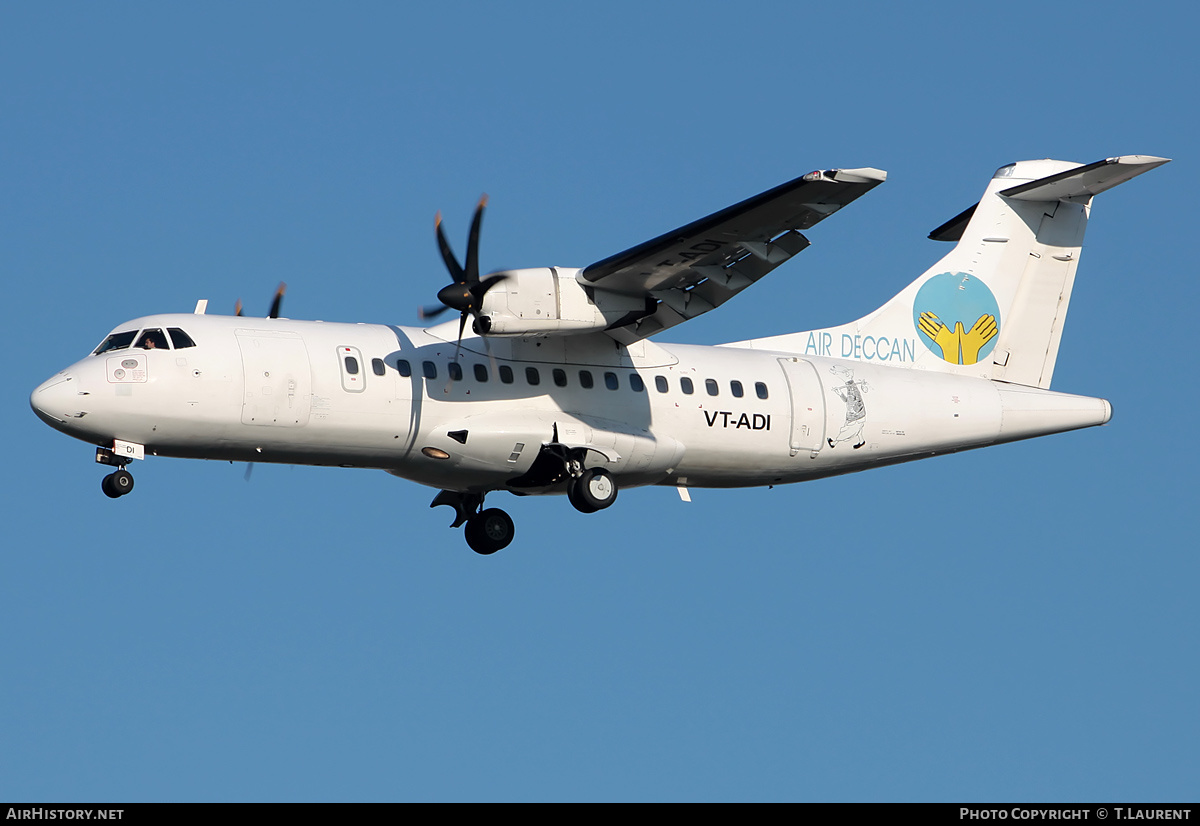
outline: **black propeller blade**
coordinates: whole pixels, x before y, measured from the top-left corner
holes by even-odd
[[[279,318],[282,300],[286,290],[286,282],[281,282],[277,288],[270,307],[268,318],[274,319]],[[235,305],[235,316],[243,316],[243,305],[239,298]]]
[[[281,282],[277,288],[270,307],[268,318],[275,319],[279,317],[282,299],[286,290],[286,283]]]
[[[460,347],[468,316],[475,319],[474,329],[482,335],[486,333],[487,321],[479,314],[484,296],[493,286],[506,278],[505,274],[495,274],[481,280],[479,276],[478,254],[479,238],[484,210],[488,202],[485,194],[477,204],[469,234],[465,266],[460,265],[443,232],[440,211],[435,218],[436,235],[440,253],[453,281],[438,292],[437,297],[441,305],[422,307],[419,314],[422,319],[434,318],[449,309],[460,313],[458,343]]]

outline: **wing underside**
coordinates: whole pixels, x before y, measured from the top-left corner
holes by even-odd
[[[582,273],[582,282],[595,288],[646,299],[646,310],[611,326],[607,333],[620,342],[630,344],[713,309],[810,245],[803,232],[884,181],[887,173],[871,168],[815,171],[586,267]]]

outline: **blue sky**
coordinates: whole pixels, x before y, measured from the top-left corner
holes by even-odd
[[[1151,2],[1106,13],[1104,4],[693,4],[611,3],[593,6],[518,4],[4,4],[0,14],[0,259],[9,311],[10,371],[0,412],[13,459],[0,489],[6,531],[0,581],[0,800],[1195,800],[1200,793],[1195,442],[1187,424],[1200,401],[1192,372],[1198,287],[1190,248],[1197,149],[1195,10]],[[160,459],[139,463],[135,494],[115,502],[102,495],[90,448],[41,425],[28,408],[28,392],[132,316],[191,310],[198,298],[263,314],[280,280],[289,317],[412,324],[446,279],[432,235],[438,208],[460,247],[478,194],[492,197],[481,244],[484,268],[587,264],[815,168],[873,166],[889,170],[889,182],[809,233],[813,247],[719,310],[666,333],[663,340],[714,344],[853,320],[883,303],[948,249],[924,236],[978,198],[994,168],[1017,159],[1051,157],[1083,162],[1137,152],[1176,160],[1096,200],[1053,386],[1112,400],[1109,426],[771,491],[695,491],[689,506],[670,489],[624,490],[615,508],[584,517],[559,497],[497,500],[518,522],[515,545],[488,559],[470,553],[429,490],[376,472],[258,465],[248,484],[239,465]]]

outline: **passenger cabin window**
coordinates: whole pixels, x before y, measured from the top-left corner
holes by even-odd
[[[635,392],[644,392],[645,386],[643,381],[640,375],[636,373],[632,373],[629,377],[630,388]]]
[[[452,381],[460,381],[463,377],[463,371],[461,365],[457,362],[451,362],[448,366],[448,370],[449,376]]]
[[[345,356],[344,360],[346,373],[352,376],[358,375],[359,367],[357,359],[352,356]]]
[[[397,360],[397,369],[401,377],[410,377],[412,374],[412,368],[410,362],[404,359]]]
[[[655,385],[658,392],[663,393],[668,392],[668,380],[663,376],[660,375],[655,377]]]
[[[536,386],[540,384],[540,375],[538,369],[534,367],[527,367],[525,371],[526,379],[529,385]]]
[[[514,381],[514,374],[512,368],[507,365],[501,365],[498,369],[501,382],[505,384],[512,384]]]
[[[149,328],[142,333],[135,346],[138,348],[146,350],[161,349],[170,349],[163,331],[159,328]]]
[[[768,389],[764,382],[756,382],[755,387],[757,397],[764,400],[768,398]]]
[[[488,368],[482,364],[475,364],[473,368],[474,375],[476,380],[481,383],[486,383],[489,379]]]
[[[566,387],[568,382],[565,370],[558,368],[554,368],[552,371],[552,376],[554,384],[558,387]]]
[[[741,382],[737,380],[732,380],[730,383],[731,394],[736,398],[742,398],[744,395],[744,390]]]
[[[681,389],[684,394],[692,394],[694,391],[693,381],[687,377],[681,377],[680,381]]]
[[[179,328],[168,328],[168,332],[173,346],[175,350],[196,346],[194,342],[186,332]]]
[[[437,378],[437,368],[435,363],[431,361],[423,361],[422,366],[423,374],[426,379],[433,380]]]
[[[707,379],[705,382],[706,391],[709,396],[717,396],[719,391],[717,381],[713,379]]]
[[[605,384],[608,390],[617,390],[619,386],[618,378],[614,372],[605,372],[604,374]]]
[[[579,377],[580,385],[586,389],[591,389],[594,385],[594,380],[590,371],[586,370],[580,370]]]
[[[374,374],[378,376],[384,376],[386,372],[386,367],[384,361],[379,358],[373,358],[371,363]]]
[[[97,355],[107,352],[130,348],[138,331],[130,331],[115,333],[108,336],[94,352]]]

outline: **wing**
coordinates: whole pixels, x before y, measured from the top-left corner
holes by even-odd
[[[884,181],[887,173],[873,168],[814,171],[813,172],[586,267],[581,278],[598,289],[646,299],[646,310],[616,323],[606,331],[621,343],[633,343],[719,306],[809,245],[808,239],[801,233]]]

